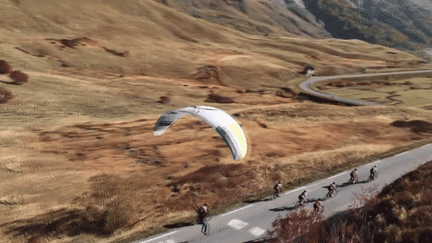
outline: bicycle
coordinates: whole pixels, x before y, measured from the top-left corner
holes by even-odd
[[[314,207],[313,214],[316,215],[320,213],[322,214],[324,210],[324,206],[320,206],[318,207]]]
[[[335,189],[333,190],[331,190],[327,193],[325,198],[328,199],[328,198],[333,197],[337,195],[337,190]]]
[[[200,216],[197,216],[195,220],[193,222],[194,225],[196,225],[200,224]],[[213,216],[209,214],[210,215],[205,216],[203,219],[203,220],[208,221],[210,221],[211,220]]]
[[[272,200],[277,199],[275,198],[279,197],[283,196],[282,192],[278,190],[275,190],[272,196]]]
[[[379,172],[378,171],[375,173],[371,173],[368,179],[368,182],[372,181],[377,179],[378,177]]]
[[[306,198],[305,200],[299,200],[295,203],[294,208],[296,209],[301,207],[306,206],[307,202]]]
[[[353,184],[358,183],[358,175],[354,175],[356,176],[350,178],[348,182],[348,184]]]
[[[199,214],[198,207],[194,205],[192,205],[193,208],[196,213],[198,214],[196,219],[192,222],[196,225],[196,224],[200,224],[200,220],[199,219],[201,218]],[[210,221],[212,218],[214,216],[209,213],[203,217],[203,220],[208,221]]]

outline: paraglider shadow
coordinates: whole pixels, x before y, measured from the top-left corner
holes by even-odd
[[[295,207],[293,206],[289,207],[283,206],[285,207],[281,207],[269,209],[269,211],[277,212],[284,211],[291,211],[295,209]]]
[[[337,187],[346,187],[351,185],[360,184],[364,184],[368,183],[368,180],[362,180],[364,181],[359,181],[355,183],[352,183],[346,182],[340,185],[337,185]]]
[[[266,198],[262,199],[250,199],[242,201],[245,203],[252,203],[261,202],[270,201],[273,199],[269,198]]]
[[[311,200],[308,202],[313,202],[313,203],[317,201],[325,201],[326,199],[325,195],[323,198],[319,198]]]
[[[342,185],[337,185],[337,188],[341,188],[346,187],[348,186],[357,184],[359,182],[355,183],[343,182],[345,183],[340,184]]]
[[[193,222],[179,222],[181,223],[177,223],[165,225],[162,227],[170,229],[179,228],[190,226],[192,226],[196,224]]]
[[[357,182],[360,184],[360,183],[365,184],[369,183],[369,181],[368,180],[365,180]]]

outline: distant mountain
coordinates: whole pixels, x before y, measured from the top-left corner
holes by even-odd
[[[304,0],[305,8],[316,17],[318,21],[324,23],[324,27],[333,37],[345,39],[361,39],[373,43],[408,50],[418,50],[431,47],[432,43],[432,0],[330,0]]]
[[[236,29],[244,32],[263,35],[278,36],[294,35],[299,36],[317,38],[327,38],[331,36],[316,19],[313,15],[304,9],[301,5],[302,2],[298,0],[236,0],[157,0],[157,1],[195,17]]]
[[[343,39],[359,39],[372,43],[405,50],[416,51],[432,47],[432,0],[291,0],[154,0],[195,17],[248,33],[269,36],[298,36],[314,38],[327,38],[331,37]]]

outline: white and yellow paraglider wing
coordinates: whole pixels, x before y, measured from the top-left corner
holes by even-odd
[[[196,106],[192,107],[187,107],[166,113],[161,116],[156,123],[154,134],[156,135],[160,135],[170,127],[177,120],[186,115],[192,115],[197,117],[209,124],[223,139],[231,151],[232,155],[235,160],[238,160],[246,156],[247,148],[247,142],[242,129],[235,119],[223,111],[210,106]]]
[[[159,136],[163,134],[173,123],[184,116],[188,115],[190,114],[186,111],[180,110],[176,110],[174,111],[168,112],[162,115],[157,121],[155,125],[154,134],[155,136]]]

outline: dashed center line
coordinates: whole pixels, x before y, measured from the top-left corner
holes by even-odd
[[[256,236],[260,236],[266,232],[267,231],[259,227],[255,227],[251,229],[250,228],[249,233],[250,233]]]
[[[242,229],[243,228],[248,225],[248,223],[237,219],[233,219],[227,224],[230,226],[238,230]]]
[[[145,243],[156,240],[160,238],[162,238],[175,233],[179,231],[174,231],[154,238],[148,240],[137,242],[140,243]],[[166,241],[166,243],[175,243],[175,241],[171,239],[171,240]],[[158,243],[160,243],[159,241]]]
[[[331,177],[326,178],[328,179],[332,179],[332,178],[340,176],[349,172],[343,172],[341,173],[340,173]]]

